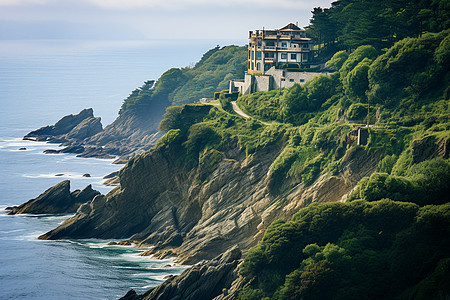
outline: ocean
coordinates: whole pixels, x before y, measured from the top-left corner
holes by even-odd
[[[48,155],[41,153],[47,149],[57,149],[58,145],[39,142],[23,141],[22,137],[31,130],[54,123],[65,115],[77,113],[83,109],[93,107],[95,116],[102,116],[102,125],[106,126],[114,120],[123,100],[146,80],[156,79],[166,70],[173,67],[193,66],[206,51],[218,45],[245,44],[241,41],[185,40],[112,41],[31,40],[0,41],[0,279],[0,299],[116,299],[122,296],[131,288],[141,293],[161,283],[167,275],[181,273],[186,267],[177,265],[170,259],[160,260],[139,256],[144,249],[138,249],[128,246],[108,246],[109,241],[92,239],[86,240],[40,241],[35,237],[59,225],[69,215],[5,215],[5,207],[20,204],[38,196],[48,188],[65,179],[71,180],[71,191],[84,188],[88,184],[105,194],[112,188],[102,185],[103,176],[120,169],[121,165],[114,165],[111,160],[79,158],[71,154]],[[87,172],[92,177],[82,177]]]

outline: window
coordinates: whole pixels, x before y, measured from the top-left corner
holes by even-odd
[[[305,43],[305,44],[302,45],[303,48],[309,48],[309,45]]]
[[[254,63],[252,61],[251,66],[251,70],[254,70]]]
[[[297,58],[297,54],[291,54],[291,60],[296,60]]]
[[[281,53],[281,59],[287,59],[287,54],[285,53]]]
[[[308,61],[308,54],[307,53],[303,53],[302,56],[302,61]]]
[[[272,52],[265,52],[264,55],[265,58],[272,58],[270,59],[274,58],[274,53]]]
[[[294,82],[294,79],[289,79],[290,82]]]
[[[287,47],[287,43],[286,42],[282,42],[281,45],[281,47]]]
[[[254,57],[254,52],[252,49],[251,54],[251,58],[253,61]]]
[[[305,82],[305,79],[300,79],[301,84],[302,83]]]
[[[258,62],[256,66],[257,67],[257,71],[260,71],[261,69],[261,64]]]
[[[248,57],[250,60],[251,56],[251,51],[249,49],[248,53]]]
[[[261,60],[262,55],[261,52],[262,51],[257,51],[256,54],[256,58],[257,60]]]
[[[266,46],[270,46],[271,47],[275,46],[275,45],[274,41],[266,41],[265,44]]]

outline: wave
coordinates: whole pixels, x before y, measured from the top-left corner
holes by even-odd
[[[25,229],[17,229],[13,230],[6,230],[0,231],[0,234],[8,234],[12,233],[25,231]]]
[[[45,174],[23,174],[22,176],[26,178],[52,178],[57,177],[61,178],[74,179],[96,180],[100,180],[100,185],[103,180],[103,177],[99,176],[86,177],[82,175],[84,174],[78,173],[49,173]]]

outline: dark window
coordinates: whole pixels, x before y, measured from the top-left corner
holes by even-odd
[[[258,61],[257,66],[257,71],[260,71],[261,69],[261,65]]]
[[[257,51],[256,54],[256,58],[257,60],[261,60],[262,55],[261,52],[262,51]]]
[[[272,52],[265,52],[264,55],[265,58],[274,58],[274,53]]]
[[[294,82],[294,79],[289,79],[290,82]]]
[[[297,54],[291,54],[291,60],[296,60],[297,58]]]
[[[287,59],[287,54],[286,53],[282,53],[281,55],[281,59]]]
[[[300,79],[300,82],[305,82],[305,79]]]
[[[282,42],[281,45],[281,47],[287,47],[287,43],[286,42]]]
[[[266,46],[275,46],[275,45],[274,41],[267,41],[265,42]]]

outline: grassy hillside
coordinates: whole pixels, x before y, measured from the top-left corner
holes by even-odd
[[[222,48],[218,47],[212,49],[205,53],[200,61],[192,68],[172,68],[161,75],[153,89],[153,81],[148,81],[141,87],[133,91],[128,98],[124,100],[121,108],[120,113],[130,109],[141,110],[145,110],[154,106],[158,106],[162,103],[166,106],[183,104],[195,102],[204,97],[213,97],[214,93],[228,88],[230,79],[242,78],[246,69],[247,55],[246,47],[231,46],[227,46]]]

